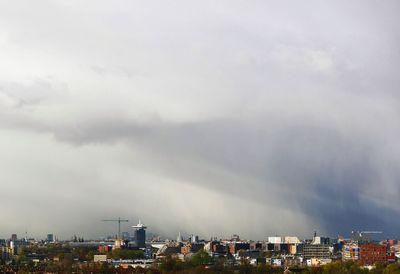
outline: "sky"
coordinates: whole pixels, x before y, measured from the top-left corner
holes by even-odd
[[[400,236],[400,142],[400,67],[400,3],[394,0],[270,1],[209,0],[197,1],[147,1],[0,0],[0,207],[0,237],[10,237],[11,233],[44,238],[48,232],[66,239],[75,234],[90,238],[116,234],[117,224],[100,221],[120,217],[130,220],[121,227],[126,231],[140,219],[155,233],[174,238],[178,233],[222,237],[238,234],[243,238],[260,239],[275,235],[296,235],[309,238],[316,229],[320,235],[349,235],[352,230],[382,230],[389,236]]]

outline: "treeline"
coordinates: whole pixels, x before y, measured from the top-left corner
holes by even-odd
[[[194,254],[188,259],[184,261],[168,256],[155,262],[150,268],[116,268],[110,264],[106,263],[93,263],[93,255],[100,253],[92,248],[72,248],[67,246],[55,245],[45,247],[33,246],[20,249],[15,259],[11,262],[6,263],[2,262],[0,266],[0,273],[112,273],[118,273],[122,274],[129,273],[156,274],[209,274],[213,273],[230,274],[230,273],[243,274],[284,273],[284,268],[274,267],[267,264],[262,264],[255,266],[250,264],[246,259],[242,259],[238,265],[235,261],[233,257],[220,257],[216,258],[212,257],[206,252],[202,250]],[[336,261],[320,267],[290,268],[288,273],[319,274],[400,274],[400,264],[378,264],[374,269],[369,270],[353,262],[348,262]],[[109,258],[136,259],[145,257],[143,252],[137,250],[117,249],[107,254]],[[35,263],[28,255],[33,253],[45,255],[48,260]]]
[[[202,255],[196,256],[200,253],[195,254],[192,259],[184,262],[167,257],[160,262],[157,269],[153,269],[142,272],[135,272],[138,273],[156,274],[178,273],[185,274],[208,273],[223,273],[227,274],[231,273],[250,274],[279,273],[284,273],[284,269],[279,267],[275,267],[265,264],[261,264],[256,266],[252,265],[246,260],[242,260],[239,265],[235,265],[225,258],[223,257],[215,259],[207,258],[201,250]],[[353,262],[336,261],[326,265],[318,267],[293,268],[287,270],[287,273],[318,274],[396,274],[400,274],[400,264],[377,264],[374,269],[370,270]]]

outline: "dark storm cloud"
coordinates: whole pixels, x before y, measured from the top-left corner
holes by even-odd
[[[400,228],[397,203],[400,196],[399,169],[400,100],[398,71],[400,34],[397,2],[348,1],[295,3],[287,2],[201,1],[176,1],[173,5],[160,1],[138,2],[124,1],[120,2],[94,1],[84,6],[76,1],[40,2],[28,8],[20,3],[0,3],[0,148],[2,152],[0,163],[5,167],[0,191],[21,196],[21,202],[8,214],[25,218],[34,231],[52,230],[67,237],[79,230],[93,236],[108,233],[96,220],[124,215],[132,219],[140,217],[157,231],[172,235],[181,229],[208,236],[212,234],[225,235],[238,232],[248,237],[264,237],[270,234],[285,233],[306,235],[315,229],[327,234],[348,233],[354,229],[380,229],[391,235]],[[8,233],[26,224],[17,223],[6,228]],[[190,202],[183,208],[182,203],[189,195]],[[49,216],[64,215],[55,222]],[[247,222],[259,224],[250,229]]]
[[[81,125],[78,133],[73,131],[67,134],[59,132],[59,139],[81,145],[90,142],[104,143],[121,141],[138,144],[153,151],[158,159],[153,166],[162,165],[161,173],[167,176],[176,177],[193,184],[217,191],[266,204],[275,203],[284,198],[286,202],[279,202],[280,208],[289,208],[293,205],[298,205],[312,219],[311,225],[317,226],[332,235],[339,233],[345,234],[357,229],[380,229],[393,236],[399,224],[395,216],[396,211],[390,208],[384,209],[363,198],[365,190],[379,183],[385,189],[385,183],[380,176],[380,172],[387,172],[374,164],[380,147],[367,137],[363,138],[356,133],[352,136],[345,136],[334,129],[319,125],[304,125],[301,119],[280,120],[278,124],[266,120],[257,125],[251,125],[251,122],[227,120],[179,125],[154,125],[150,127],[142,127],[116,120],[101,120],[96,127],[92,125]],[[229,180],[202,167],[192,167],[193,163],[203,163],[240,175],[239,179]],[[399,195],[398,185],[394,195]]]

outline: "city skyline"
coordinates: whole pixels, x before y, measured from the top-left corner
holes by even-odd
[[[26,230],[24,234],[13,233],[7,237],[0,236],[0,241],[13,242],[45,241],[50,242],[56,242],[60,241],[67,242],[77,242],[104,241],[110,241],[114,243],[116,240],[125,239],[135,240],[137,231],[140,230],[145,230],[145,233],[139,236],[141,240],[145,239],[146,242],[167,242],[206,241],[212,241],[215,239],[233,241],[257,241],[272,242],[277,240],[278,238],[283,241],[286,239],[291,242],[299,240],[311,240],[315,238],[324,238],[332,240],[339,239],[355,240],[356,237],[360,237],[364,233],[381,234],[384,232],[378,231],[352,231],[351,236],[347,235],[338,235],[334,237],[326,235],[319,235],[316,231],[304,238],[298,236],[294,234],[288,235],[282,235],[276,234],[272,235],[268,235],[262,239],[244,238],[237,234],[227,235],[219,237],[215,235],[201,236],[195,233],[186,232],[182,233],[180,230],[175,236],[167,235],[161,235],[148,231],[148,226],[139,221],[139,223],[135,225],[128,225],[120,231],[120,227],[118,227],[118,232],[113,231],[98,238],[85,238],[84,235],[77,233],[66,239],[60,239],[55,233],[46,233],[39,237],[31,235],[29,235]],[[370,239],[374,241],[378,239]]]
[[[94,241],[104,239],[115,239],[122,238],[124,234],[129,236],[135,238],[135,231],[139,229],[145,229],[147,232],[147,240],[158,238],[165,240],[173,240],[177,238],[183,239],[182,241],[190,240],[192,236],[200,237],[204,240],[215,239],[228,239],[236,237],[240,238],[243,240],[264,241],[267,239],[277,237],[288,238],[294,237],[304,240],[311,239],[316,236],[321,237],[327,237],[331,239],[336,239],[341,238],[348,239],[360,236],[365,233],[371,236],[373,240],[378,240],[397,239],[399,234],[393,234],[391,235],[383,231],[356,229],[344,233],[324,234],[314,230],[305,235],[300,235],[296,231],[286,234],[278,232],[270,234],[263,232],[263,236],[259,238],[255,238],[250,235],[243,237],[234,232],[228,235],[217,234],[203,235],[196,232],[198,231],[186,231],[185,229],[176,231],[175,234],[163,234],[158,231],[162,231],[156,227],[150,227],[139,219],[137,223],[118,217],[118,219],[110,220],[101,220],[102,222],[107,221],[115,221],[109,225],[102,225],[103,234],[87,237],[91,234],[83,231],[77,231],[68,237],[59,237],[55,231],[43,231],[38,235],[30,235],[26,229],[23,234],[15,231],[11,235],[3,235],[0,231],[0,239],[11,239],[14,237],[17,239],[29,239],[42,240],[47,238],[51,235],[58,240],[62,241],[66,241],[77,238],[87,241]],[[118,225],[118,220],[121,220],[120,225]]]
[[[355,229],[383,231],[395,237],[400,229],[400,173],[400,115],[399,72],[400,22],[398,1],[262,1],[90,1],[0,1],[0,190],[1,196],[0,233],[6,237],[16,232],[36,235],[52,233],[64,239],[80,232],[90,238],[103,234],[114,223],[104,224],[100,220],[123,217],[135,223],[139,218],[160,235],[172,235],[179,231],[195,231],[200,235],[231,235],[236,233],[244,237],[260,238],[273,234],[306,236],[316,229],[323,235],[345,234]]]

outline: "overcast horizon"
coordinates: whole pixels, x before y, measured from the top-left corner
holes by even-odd
[[[400,1],[234,1],[114,1],[19,0],[0,2],[0,190],[1,194],[0,237],[10,237],[11,233],[41,237],[51,232],[65,240],[75,234],[89,239],[115,233],[117,224],[103,223],[102,219],[127,218],[132,226],[140,219],[155,233],[171,237],[179,233],[224,237],[237,233],[243,238],[260,239],[275,235],[294,235],[310,238],[314,230],[323,235],[350,234],[352,230],[381,230],[388,236],[400,236],[400,142],[400,76]]]

